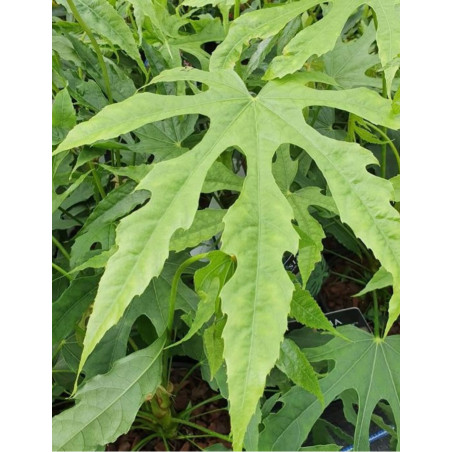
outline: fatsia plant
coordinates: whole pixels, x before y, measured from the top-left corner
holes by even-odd
[[[247,428],[265,388],[267,376],[276,364],[282,369],[292,369],[291,355],[306,361],[305,375],[315,376],[303,354],[284,339],[295,286],[282,264],[283,253],[298,253],[304,288],[321,255],[323,232],[319,223],[311,216],[309,206],[317,205],[335,213],[374,254],[394,285],[385,336],[399,315],[399,212],[390,204],[395,200],[392,182],[368,173],[367,166],[379,163],[371,152],[357,144],[321,135],[307,119],[310,107],[325,107],[343,111],[385,128],[398,129],[398,117],[390,100],[367,88],[342,89],[335,79],[325,73],[308,70],[304,65],[308,59],[333,50],[346,20],[361,3],[353,0],[335,0],[320,21],[299,31],[279,55],[269,62],[261,91],[252,90],[241,77],[237,63],[247,42],[277,35],[294,18],[318,5],[318,1],[300,1],[246,13],[231,24],[224,40],[213,53],[207,70],[176,66],[151,79],[152,86],[177,86],[177,95],[141,92],[104,108],[92,118],[76,126],[66,90],[57,98],[71,114],[70,121],[60,122],[63,136],[72,128],[53,154],[59,163],[71,149],[103,142],[136,131],[143,138],[149,123],[158,131],[165,119],[201,114],[209,119],[209,126],[192,147],[140,169],[137,183],[110,193],[127,192],[126,204],[110,221],[123,217],[115,230],[108,220],[114,212],[101,213],[115,195],[109,194],[81,229],[74,248],[83,264],[98,233],[114,230],[116,245],[103,255],[94,254],[98,268],[105,265],[85,334],[78,370],[79,375],[104,337],[121,319],[134,298],[141,295],[161,274],[170,252],[192,246],[222,230],[221,252],[237,264],[232,277],[220,276],[215,284],[194,282],[205,291],[189,333],[190,338],[213,313],[213,304],[221,299],[221,312],[227,315],[204,333],[209,355],[222,354],[226,363],[228,399],[234,450],[242,450]],[[58,448],[95,447],[101,425],[121,400],[107,390],[116,385],[128,363],[139,363],[125,386],[133,393],[134,406],[127,409],[127,421],[109,431],[103,441],[109,441],[130,426],[133,410],[137,411],[146,394],[139,392],[149,374],[153,378],[144,391],[153,392],[159,384],[159,355],[164,343],[160,338],[149,348],[118,361],[105,376],[91,378],[75,395],[79,401],[74,410],[81,412],[90,406],[89,396],[102,397],[107,405],[85,417],[91,436],[85,443],[83,429],[72,429],[71,438],[58,438]],[[141,40],[150,32],[172,67],[179,64],[180,51],[198,55],[202,69],[207,69],[207,54],[197,47],[208,40],[205,26],[187,48],[178,29],[188,21],[176,19],[163,10],[162,2],[133,1]],[[398,51],[396,2],[369,1],[377,21],[376,41],[389,95]],[[292,192],[291,185],[298,168],[290,153],[290,144],[305,151],[319,169],[328,185],[328,195],[311,186]],[[241,193],[228,211],[198,211],[200,194],[227,187]],[[117,29],[124,31],[111,42],[120,46],[127,36],[127,46],[122,49],[134,59],[138,57],[132,35],[116,22],[120,16],[102,0],[79,2],[94,11],[100,8],[115,18]],[[220,164],[221,155],[234,147],[246,160],[246,173],[243,181]],[[60,432],[73,420],[74,412],[60,415],[56,423]],[[321,400],[330,394],[316,384],[310,389]],[[223,31],[212,25],[213,40],[221,40]],[[222,358],[209,361],[212,373],[221,366]],[[152,361],[142,364],[139,357],[153,354]],[[119,166],[111,171],[119,176],[127,172]],[[79,311],[91,301],[81,297]],[[163,325],[157,335],[169,335]],[[98,34],[111,39],[103,27]],[[159,29],[157,17],[166,18]],[[136,200],[129,197],[133,186]],[[76,180],[79,185],[89,173]],[[67,332],[56,331],[58,338]],[[358,437],[360,446],[366,441]]]

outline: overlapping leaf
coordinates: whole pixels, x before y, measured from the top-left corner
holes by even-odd
[[[378,339],[353,326],[339,327],[340,332],[348,338],[348,342],[336,337],[322,346],[303,350],[311,363],[332,360],[336,363],[334,369],[319,382],[327,405],[343,392],[349,390],[356,391],[359,406],[354,437],[354,450],[369,450],[369,428],[372,414],[378,402],[384,400],[390,404],[398,427],[400,415],[400,377],[399,373],[400,347],[400,336],[390,336],[384,340]],[[298,450],[307,437],[313,425],[324,409],[319,400],[299,387],[293,387],[280,400],[284,405],[278,413],[269,415],[263,422],[265,427],[259,440],[259,450]]]
[[[268,83],[256,97],[249,94],[244,84],[232,70],[226,70],[209,73],[192,69],[175,69],[162,74],[155,81],[193,80],[207,84],[209,89],[193,96],[164,96],[148,93],[138,94],[119,104],[107,107],[95,117],[72,130],[56,152],[61,152],[72,147],[114,137],[152,122],[176,115],[199,113],[210,117],[210,128],[201,142],[190,151],[174,159],[158,163],[136,188],[152,191],[152,201],[121,221],[117,231],[118,251],[110,258],[100,285],[93,312],[88,325],[81,365],[108,329],[117,322],[133,297],[143,291],[151,279],[159,274],[168,255],[170,239],[176,230],[189,228],[197,210],[199,194],[208,171],[222,151],[231,146],[239,147],[247,157],[247,173],[240,196],[224,217],[223,251],[237,257],[237,270],[222,291],[223,309],[228,318],[223,334],[235,448],[241,448],[246,428],[265,386],[265,379],[279,355],[279,348],[286,326],[293,286],[281,262],[284,251],[296,252],[299,238],[292,226],[293,210],[275,182],[272,173],[272,157],[281,144],[292,143],[306,150],[315,161],[327,180],[341,217],[371,249],[397,281],[398,275],[398,213],[389,205],[393,195],[391,183],[366,172],[366,165],[376,162],[371,153],[356,144],[339,142],[321,135],[306,124],[302,111],[306,106],[317,105],[344,109],[384,126],[396,128],[398,124],[388,101],[365,89],[338,91],[319,91],[307,87],[306,83],[325,78],[314,74],[304,73]]]
[[[350,15],[363,4],[362,0],[332,0],[332,5],[325,17],[312,25],[301,30],[284,48],[282,54],[272,60],[263,79],[269,80],[282,77],[301,69],[304,63],[313,55],[321,56],[334,48],[337,39]],[[234,21],[226,38],[218,47],[213,54],[210,63],[210,70],[232,68],[240,56],[243,47],[253,38],[265,39],[276,34],[291,20],[295,17],[320,3],[315,0],[302,0],[272,8],[268,8],[251,12]],[[378,44],[380,61],[385,70],[389,88],[398,65],[394,61],[400,51],[398,0],[368,0],[366,3],[374,9],[378,22],[376,39]]]

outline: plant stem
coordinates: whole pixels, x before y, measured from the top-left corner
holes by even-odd
[[[376,291],[372,291],[373,302],[374,314],[374,333],[375,337],[380,337],[380,333],[379,314],[379,309],[378,300],[377,296]]]
[[[333,275],[334,275],[345,278],[358,283],[364,286],[367,284],[363,281],[352,277],[351,276],[336,272],[332,271],[329,272]]]
[[[139,442],[132,448],[132,451],[137,451],[141,449],[144,445],[153,439],[160,436],[158,433],[154,433],[154,434],[149,435],[144,438]]]
[[[182,379],[179,384],[180,386],[196,369],[202,365],[202,362],[198,362],[186,373]],[[175,390],[174,395],[176,395],[178,391],[176,391]]]
[[[328,249],[324,248],[324,252],[335,255],[336,256],[341,258],[342,259],[354,264],[355,265],[365,270],[369,271],[369,269],[363,265],[355,261],[354,260],[342,255],[341,254]]]
[[[231,442],[231,438],[227,436],[218,433],[206,428],[199,425],[195,423],[177,418],[173,418],[173,421],[176,423],[182,424],[193,428],[208,434],[213,437],[224,440],[224,441]]]
[[[235,0],[234,7],[234,20],[238,18],[240,15],[240,0]]]
[[[183,415],[187,414],[211,402],[222,399],[222,397],[219,393],[218,395],[213,396],[187,409],[186,409],[179,414]]]
[[[59,272],[64,276],[70,280],[71,282],[73,279],[73,277],[67,272],[62,268],[56,264],[52,262],[52,267]]]
[[[67,216],[75,221],[79,224],[83,226],[83,222],[81,221],[65,209],[61,207],[58,207],[58,211],[59,209],[63,214],[67,215]]]
[[[166,451],[170,451],[170,447],[169,446],[166,438],[165,435],[162,434],[161,437],[164,443],[165,449]]]
[[[205,415],[214,413],[222,411],[226,411],[227,409],[225,406],[224,408],[220,408],[204,412],[201,413],[197,415],[191,417],[190,419],[192,420]],[[70,372],[72,371],[67,371]]]
[[[99,176],[95,167],[93,163],[92,162],[88,162],[88,164],[92,172],[94,181],[100,195],[103,200],[106,196],[106,194],[100,180]]]
[[[61,243],[52,235],[52,241],[55,245],[60,251],[67,260],[70,261],[70,256],[67,251]]]
[[[93,34],[80,15],[75,6],[72,0],[67,0],[68,5],[74,17],[85,32],[89,38],[92,44],[94,50],[96,54],[101,68],[109,103],[113,103],[110,82],[108,75],[107,69],[99,46]]]
[[[367,126],[368,125],[380,134],[388,143],[387,143],[393,152],[395,159],[396,159],[399,171],[400,171],[400,157],[397,149],[394,145],[392,141],[385,132],[376,126],[369,122],[366,122]]]

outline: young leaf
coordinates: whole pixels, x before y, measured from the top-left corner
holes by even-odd
[[[308,291],[303,289],[296,283],[294,293],[291,305],[290,316],[296,319],[300,323],[310,328],[321,329],[328,331],[337,336],[343,337],[333,326],[325,316],[317,303]]]
[[[161,375],[161,355],[166,337],[161,337],[150,346],[144,349],[129,355],[116,362],[109,373],[97,376],[87,381],[77,393],[75,406],[54,417],[52,421],[53,439],[53,450],[72,451],[76,450],[89,451],[113,441],[121,434],[128,432],[134,420],[138,410],[148,394],[153,394],[160,383]]]
[[[171,345],[172,348],[191,338],[212,316],[216,310],[220,292],[224,285],[230,273],[233,262],[229,256],[220,251],[211,251],[208,256],[210,261],[207,265],[196,271],[194,277],[195,289],[200,297],[195,317],[186,335],[179,341]],[[222,353],[221,356],[220,366],[222,361]]]
[[[240,196],[224,217],[223,252],[237,257],[237,270],[221,292],[223,310],[228,319],[223,334],[225,359],[227,364],[231,421],[235,448],[241,449],[247,425],[264,390],[266,376],[279,356],[279,346],[286,328],[293,286],[281,262],[284,252],[297,252],[298,237],[292,225],[293,210],[275,182],[272,173],[272,157],[281,144],[292,143],[307,151],[325,176],[341,217],[374,252],[376,256],[398,282],[398,212],[389,204],[393,194],[390,182],[372,175],[366,171],[367,165],[376,161],[370,152],[353,143],[340,142],[323,136],[307,125],[301,110],[311,105],[328,106],[345,110],[387,127],[397,127],[398,122],[391,109],[391,102],[364,88],[340,91],[317,90],[304,86],[309,82],[323,78],[317,74],[303,73],[270,82],[253,98],[235,72],[228,70],[209,73],[193,69],[173,69],[158,76],[153,82],[192,80],[207,84],[210,89],[191,96],[165,96],[148,93],[138,94],[118,104],[108,106],[92,119],[74,128],[55,152],[119,135],[135,129],[147,123],[178,115],[199,113],[211,118],[210,128],[201,142],[190,151],[177,158],[158,163],[136,188],[152,191],[151,202],[122,220],[117,229],[118,250],[109,261],[101,281],[85,338],[81,366],[106,331],[117,322],[133,297],[141,293],[153,278],[159,274],[168,255],[170,240],[176,229],[189,229],[197,210],[199,195],[208,170],[225,149],[235,146],[242,150],[247,160],[247,173]]]
[[[324,403],[324,398],[320,388],[318,380],[314,370],[305,355],[293,341],[285,338],[281,345],[281,351],[279,359],[276,363],[276,366],[283,372],[297,385],[316,396],[321,402],[323,406]]]
[[[351,341],[345,342],[337,337],[319,347],[303,350],[311,363],[332,359],[336,365],[328,375],[320,380],[320,387],[324,395],[326,406],[330,404],[336,397],[346,390],[353,389],[358,395],[359,406],[354,439],[354,450],[369,450],[369,428],[372,414],[377,403],[381,400],[386,400],[392,408],[398,428],[400,415],[399,360],[400,336],[391,336],[383,340],[375,338],[368,333],[352,326],[339,327],[341,333]],[[278,413],[269,415],[263,422],[265,427],[260,437],[259,450],[276,450],[283,451],[298,450],[308,435],[313,425],[322,413],[324,408],[319,400],[296,385],[279,399],[285,405]]]

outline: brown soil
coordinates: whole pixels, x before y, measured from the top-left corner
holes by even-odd
[[[373,302],[372,297],[369,293],[361,297],[354,297],[353,295],[361,291],[364,286],[356,282],[334,274],[330,274],[323,284],[319,294],[319,298],[328,312],[357,306],[364,315]],[[349,261],[340,258],[331,254],[325,253],[326,258],[329,268],[332,272],[344,275],[348,275],[355,278],[360,279],[359,273],[363,271],[359,266]],[[366,266],[366,261],[358,262],[357,256],[341,247],[333,238],[327,238],[324,242],[325,248],[335,251],[352,260]],[[400,334],[400,320],[397,320],[391,328],[389,334]],[[366,319],[370,327],[373,328],[373,323],[372,319]]]

